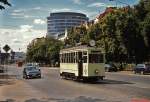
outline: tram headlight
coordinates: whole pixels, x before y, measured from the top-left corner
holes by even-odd
[[[95,74],[98,74],[99,72],[100,71],[96,69],[95,72]]]

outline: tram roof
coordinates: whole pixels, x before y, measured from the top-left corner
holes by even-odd
[[[102,50],[100,48],[87,46],[83,45],[79,46],[77,46],[63,49],[60,51],[69,51],[74,50],[72,51],[84,50],[82,51],[86,50],[90,50],[93,49],[98,50]]]

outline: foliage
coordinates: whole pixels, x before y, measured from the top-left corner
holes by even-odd
[[[8,0],[0,0],[0,3],[2,3],[0,4],[0,9],[2,10],[2,9],[5,9],[5,6],[4,5],[8,5],[8,6],[11,6],[11,4],[8,2]],[[4,4],[4,5],[3,4]]]
[[[68,36],[65,40],[64,42],[65,46],[75,46],[79,43],[88,45],[89,40],[95,40],[96,42],[96,46],[101,48],[104,53],[105,51],[107,61],[120,62],[120,63],[125,62],[130,62],[141,63],[145,61],[148,61],[150,56],[150,1],[148,0],[140,0],[139,4],[135,5],[134,7],[114,8],[109,12],[105,12],[102,17],[99,17],[99,19],[98,23],[93,23],[72,28],[68,31]],[[28,60],[37,61],[49,62],[54,61],[54,62],[58,61],[58,59],[59,55],[58,55],[60,48],[64,45],[60,42],[50,38],[42,38],[45,40],[38,40],[34,47],[32,44],[28,45],[32,46],[28,51],[27,56]]]
[[[130,7],[118,8],[114,8],[112,12],[109,12],[102,17],[99,18],[99,22],[95,24],[91,24],[87,29],[84,29],[84,35],[80,33],[83,31],[83,26],[76,28],[72,28],[69,33],[68,40],[67,38],[67,43],[72,45],[73,46],[80,42],[88,44],[89,41],[93,39],[97,42],[97,46],[101,48],[106,53],[106,57],[107,61],[124,62],[134,62],[139,63],[144,61],[148,59],[148,57],[150,54],[150,34],[149,36],[150,30],[150,1],[146,0],[141,0],[139,4],[135,5],[134,9]]]
[[[39,38],[34,40],[33,39],[32,44],[31,42],[28,46],[27,53],[27,61],[30,62],[35,62],[49,64],[56,64],[54,63],[59,62],[59,52],[62,47],[63,47],[63,43],[62,42],[52,38]]]

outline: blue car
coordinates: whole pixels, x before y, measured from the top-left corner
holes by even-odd
[[[37,67],[33,66],[27,66],[29,67],[25,67],[23,71],[23,78],[27,79],[32,78],[41,78],[41,69],[40,71]]]
[[[150,73],[150,64],[137,64],[135,68],[134,67],[134,71],[135,75],[137,73],[143,74]]]
[[[118,71],[117,67],[113,64],[105,64],[105,71],[108,72],[117,72]]]

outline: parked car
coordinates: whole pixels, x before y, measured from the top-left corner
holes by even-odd
[[[41,78],[41,72],[37,67],[33,66],[27,66],[29,67],[25,67],[23,71],[23,78],[27,79],[32,78]]]
[[[150,64],[137,64],[135,68],[134,67],[134,71],[135,75],[137,73],[143,74],[150,73]]]
[[[114,71],[114,72],[118,71],[117,67],[113,64],[105,64],[105,70],[106,72],[110,72]]]

